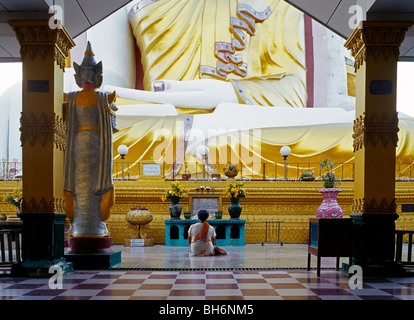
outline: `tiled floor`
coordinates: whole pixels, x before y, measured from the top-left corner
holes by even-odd
[[[68,274],[63,277],[62,288],[51,289],[47,279],[25,278],[0,278],[1,299],[28,300],[103,300],[111,299],[132,300],[261,300],[391,300],[395,299],[414,300],[414,277],[381,279],[377,278],[364,279],[363,289],[349,289],[348,275],[341,271],[325,270],[319,279],[313,271],[297,270],[273,271],[79,271]]]
[[[349,285],[349,277],[346,272],[333,270],[334,259],[322,258],[323,267],[320,278],[316,276],[316,270],[306,271],[306,245],[284,245],[266,244],[262,247],[260,244],[226,248],[228,252],[228,257],[189,258],[186,254],[187,248],[158,246],[142,248],[131,248],[115,245],[113,249],[122,251],[122,263],[111,270],[83,271],[75,271],[63,276],[61,288],[52,288],[59,283],[53,280],[49,286],[49,279],[27,278],[14,278],[6,275],[0,276],[0,300],[187,300],[367,300],[414,300],[414,277],[394,278],[363,278],[363,289],[351,289]]]
[[[286,244],[282,246],[279,244],[266,243],[262,246],[261,244],[248,244],[244,246],[237,246],[223,247],[227,252],[228,256],[202,257],[189,257],[188,252],[188,247],[171,247],[160,245],[149,247],[135,247],[113,246],[113,251],[122,250],[122,262],[121,267],[136,268],[306,268],[307,262],[307,245],[299,244]],[[323,258],[323,267],[333,267],[335,264],[335,260],[330,258]],[[316,267],[316,259],[312,258],[312,266]]]

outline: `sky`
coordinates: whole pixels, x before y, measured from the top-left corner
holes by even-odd
[[[18,82],[22,80],[22,74],[21,63],[17,62],[13,62],[15,63],[0,63],[0,95],[6,90],[13,85]]]
[[[397,83],[398,81],[397,96],[397,111],[408,115],[414,117],[414,62],[398,62],[398,76]],[[0,63],[0,95],[6,90],[21,79],[22,72],[21,67],[21,63]]]

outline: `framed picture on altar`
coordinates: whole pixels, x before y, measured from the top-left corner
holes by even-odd
[[[189,194],[189,210],[192,214],[193,217],[197,217],[198,212],[202,209],[207,210],[211,217],[215,217],[215,213],[222,210],[222,196],[219,194],[209,194],[204,193],[202,194]]]
[[[144,160],[140,162],[140,179],[150,179],[155,180],[164,179],[164,167],[163,162],[156,161],[150,160]]]

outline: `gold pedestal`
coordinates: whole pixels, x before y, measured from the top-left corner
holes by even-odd
[[[147,226],[153,219],[151,212],[147,208],[143,207],[135,207],[130,210],[126,215],[126,219],[130,224],[130,228],[136,229],[133,236],[134,238],[125,239],[123,245],[133,247],[154,246],[154,243],[153,239],[147,238],[148,227]]]

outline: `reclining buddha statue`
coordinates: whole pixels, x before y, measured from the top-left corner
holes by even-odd
[[[316,164],[328,157],[338,164],[345,164],[354,162],[352,131],[355,112],[339,108],[307,108],[306,67],[304,20],[302,13],[282,0],[229,0],[225,1],[193,0],[142,0],[129,5],[128,19],[139,52],[143,75],[140,89],[106,83],[104,91],[110,92],[117,91],[117,123],[120,131],[114,135],[114,150],[123,143],[129,147],[128,157],[132,164],[131,169],[142,160],[152,159],[166,162],[167,168],[166,176],[202,172],[203,161],[209,174],[219,171],[218,164],[224,169],[229,163],[237,164],[245,176],[263,177],[263,164],[273,164],[282,160],[278,150],[284,145],[290,146],[292,152],[289,157],[290,163]],[[413,133],[413,119],[401,115],[400,120],[400,142],[396,154],[403,161],[408,161],[410,150],[406,143]],[[209,148],[208,157],[201,156],[198,151],[201,144]],[[265,175],[274,177],[277,173],[268,169]]]

